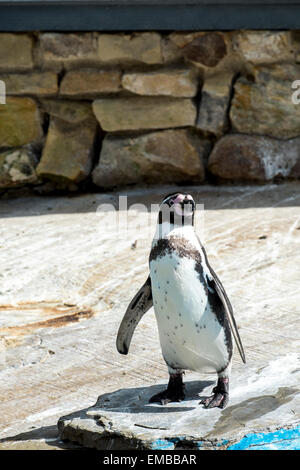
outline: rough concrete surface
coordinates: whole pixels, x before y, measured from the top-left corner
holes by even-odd
[[[214,375],[186,373],[187,401],[161,406],[147,403],[149,397],[168,382],[167,370],[161,355],[154,313],[151,309],[141,321],[134,335],[128,356],[120,356],[114,347],[118,327],[127,305],[147,276],[147,260],[157,218],[141,206],[139,212],[122,210],[103,212],[103,203],[118,206],[120,196],[129,196],[127,204],[158,204],[162,196],[178,188],[169,186],[133,190],[107,194],[92,194],[73,197],[29,197],[0,201],[0,449],[46,448],[57,449],[74,445],[60,439],[67,438],[86,447],[109,448],[171,448],[190,445],[200,448],[236,448],[252,436],[264,443],[271,439],[263,436],[275,436],[270,446],[300,446],[296,429],[299,424],[299,336],[300,290],[299,286],[300,198],[299,183],[276,185],[232,187],[202,187],[179,188],[191,192],[198,204],[204,204],[204,211],[198,210],[196,228],[205,246],[211,263],[221,279],[232,302],[247,358],[247,365],[242,364],[237,352],[234,356],[229,405],[224,409],[205,410],[199,403],[200,397],[209,395],[216,379]],[[119,225],[113,225],[113,214],[119,218]],[[55,426],[59,420],[60,437]]]

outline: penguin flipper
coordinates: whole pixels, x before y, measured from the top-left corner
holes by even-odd
[[[215,291],[223,305],[228,319],[231,330],[233,335],[240,355],[243,362],[246,363],[246,360],[244,350],[235,320],[233,313],[233,309],[228,297],[222,284],[217,275],[211,267],[208,261],[206,252],[200,241],[199,237],[198,240],[205,258],[205,261],[211,276],[207,280],[209,287]]]
[[[233,309],[223,286],[221,282],[216,274],[208,264],[212,277],[208,282],[210,288],[214,289],[221,301],[224,307],[228,321],[238,349],[240,355],[243,362],[246,363],[246,360],[244,350],[235,320],[233,313]]]
[[[146,281],[134,297],[130,303],[126,311],[119,328],[117,336],[116,345],[117,349],[120,354],[126,354],[128,353],[132,337],[136,327],[142,317],[153,305],[151,282],[150,275],[149,275]]]

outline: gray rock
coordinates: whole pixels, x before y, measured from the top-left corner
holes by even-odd
[[[11,188],[28,184],[36,183],[38,179],[35,170],[37,163],[37,158],[31,150],[27,148],[22,148],[20,149],[16,149],[0,153],[0,188]]]
[[[197,128],[203,131],[212,133],[218,136],[222,134],[226,128],[228,119],[227,114],[231,93],[231,89],[233,77],[233,73],[224,73],[206,79],[202,88],[200,108],[196,124]]]
[[[222,179],[237,180],[268,181],[272,180],[276,177],[289,178],[300,178],[300,138],[291,139],[286,141],[260,136],[252,136],[236,134],[231,134],[223,137],[218,141],[210,155],[208,163],[208,170]]]

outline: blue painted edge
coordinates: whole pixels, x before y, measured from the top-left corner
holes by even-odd
[[[174,450],[175,446],[173,441],[169,440],[162,439],[158,439],[152,443],[151,448],[154,450]]]
[[[295,428],[291,429],[279,429],[275,431],[266,433],[265,432],[249,434],[245,436],[238,442],[234,444],[227,447],[227,450],[300,450],[300,425]]]
[[[229,4],[167,5],[163,3],[148,5],[118,5],[112,6],[81,3],[70,5],[63,3],[38,5],[30,4],[0,4],[0,31],[9,31],[13,32],[28,31],[143,31],[151,30],[170,31],[183,31],[249,29],[300,29],[300,4],[290,4],[286,6],[284,2],[275,5],[269,4],[245,4],[241,5]]]
[[[288,429],[283,428],[272,432],[266,432],[252,433],[245,435],[240,441],[226,447],[230,441],[226,439],[224,439],[213,446],[216,450],[221,447],[227,450],[300,450],[300,424],[297,427]],[[152,443],[151,448],[154,450],[174,450],[177,443],[184,440],[184,438],[171,438],[169,439],[158,439]],[[201,441],[194,442],[195,450],[201,449],[203,442]]]

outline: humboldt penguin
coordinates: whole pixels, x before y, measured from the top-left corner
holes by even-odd
[[[231,369],[233,349],[233,336],[243,362],[246,362],[243,347],[233,314],[233,309],[226,293],[218,277],[209,264],[206,253],[195,231],[194,220],[196,205],[191,195],[178,192],[166,195],[159,209],[158,220],[149,258],[150,273],[146,281],[130,303],[119,328],[116,342],[118,351],[127,355],[134,330],[142,317],[153,305],[157,322],[162,353],[169,372],[169,380],[167,389],[151,397],[149,401],[164,404],[185,399],[185,386],[183,382],[183,375],[185,370],[198,371],[213,371],[217,373],[218,380],[211,396],[200,401],[206,408],[218,407],[223,409],[229,401],[229,380]]]

